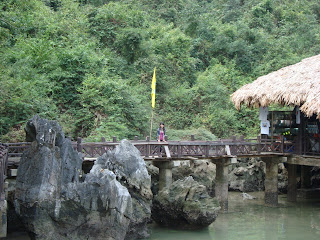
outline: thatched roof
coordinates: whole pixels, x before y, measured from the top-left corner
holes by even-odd
[[[279,70],[258,78],[253,82],[242,87],[231,95],[232,100],[236,108],[240,109],[241,103],[251,107],[258,107],[262,106],[264,107],[274,103],[284,105],[300,106],[301,111],[305,113],[309,117],[315,114],[320,118],[320,54],[312,57],[307,58],[296,64],[282,68]]]

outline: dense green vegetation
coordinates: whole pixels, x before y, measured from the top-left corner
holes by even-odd
[[[227,137],[233,135],[257,135],[257,111],[244,108],[238,113],[230,101],[230,94],[242,85],[270,72],[320,52],[320,2],[315,0],[262,0],[120,0],[116,1],[98,0],[0,0],[0,133],[2,141],[22,140],[23,124],[35,114],[60,121],[67,135],[84,137],[90,140],[98,140],[103,136],[109,139],[113,136],[121,138],[132,138],[136,135],[142,138],[149,134],[151,113],[150,86],[154,67],[157,67],[157,87],[154,130],[159,121],[164,121],[172,136],[181,137],[194,131],[200,138]]]

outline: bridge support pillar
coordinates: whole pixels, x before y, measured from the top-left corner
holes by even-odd
[[[216,165],[216,179],[215,192],[215,196],[218,200],[220,204],[221,208],[221,210],[225,212],[228,211],[228,166],[230,161],[225,159],[221,159],[217,161],[213,161]]]
[[[174,165],[173,162],[153,161],[153,164],[157,167],[159,168],[159,191],[166,187],[170,187],[170,186],[172,183],[172,169]]]
[[[311,171],[312,167],[310,166],[303,166],[302,164],[301,169],[301,187],[304,188],[310,188],[311,186]]]
[[[287,200],[291,202],[296,202],[297,200],[297,165],[292,164],[288,164],[288,187],[287,196]]]
[[[262,158],[262,160],[266,163],[266,167],[265,188],[265,204],[269,206],[277,206],[278,204],[278,164],[282,162],[285,162],[287,158],[283,157],[269,157],[267,158]]]

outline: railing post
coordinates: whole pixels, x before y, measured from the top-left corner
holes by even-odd
[[[191,141],[195,141],[195,136],[193,135],[191,135]]]
[[[280,149],[281,153],[284,153],[284,137],[285,136],[281,135],[281,151]]]
[[[204,147],[206,147],[205,152],[206,157],[209,157],[209,152],[210,146],[208,141],[207,140],[207,145]]]
[[[230,144],[230,149],[231,155],[238,155],[238,146],[236,144],[232,144],[231,146]],[[232,142],[235,143],[236,143],[237,139],[236,141],[236,136],[232,136]]]
[[[77,139],[77,151],[81,153],[82,153],[83,149],[82,148],[82,140],[79,136]]]
[[[168,136],[166,134],[164,138],[166,142],[167,140],[168,142]]]
[[[150,137],[148,136],[147,135],[146,140],[148,143],[146,145],[146,156],[150,156],[150,145],[148,144],[150,141]]]
[[[100,156],[102,156],[106,151],[107,153],[107,147],[106,149],[105,145],[102,145],[99,150],[100,150]],[[107,142],[106,141],[105,137],[101,137],[101,142],[103,143]]]
[[[182,155],[182,149],[180,141],[177,147],[178,157],[181,157]]]
[[[138,136],[135,136],[134,139],[134,141],[138,141]]]
[[[259,136],[257,136],[257,153],[260,154],[261,152],[261,137]]]
[[[117,139],[114,135],[113,138],[113,143],[117,142]]]

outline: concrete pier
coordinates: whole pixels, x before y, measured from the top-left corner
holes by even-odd
[[[265,204],[269,206],[278,206],[278,164],[282,162],[286,162],[288,158],[284,157],[267,157],[265,158],[260,158],[266,163],[266,167],[265,188]]]
[[[292,164],[288,164],[288,187],[287,196],[287,200],[291,202],[296,202],[297,200],[297,165]]]
[[[165,161],[153,161],[154,166],[155,166],[159,168],[159,191],[166,187],[170,187],[170,186],[172,183],[172,169],[174,165],[173,162]]]
[[[216,165],[216,179],[215,192],[215,196],[218,200],[220,204],[222,212],[223,211],[228,211],[228,165],[230,164],[228,160],[222,159],[218,161],[213,161]]]
[[[310,188],[311,186],[311,171],[312,167],[310,166],[303,166],[302,164],[301,169],[301,187],[304,188]]]

